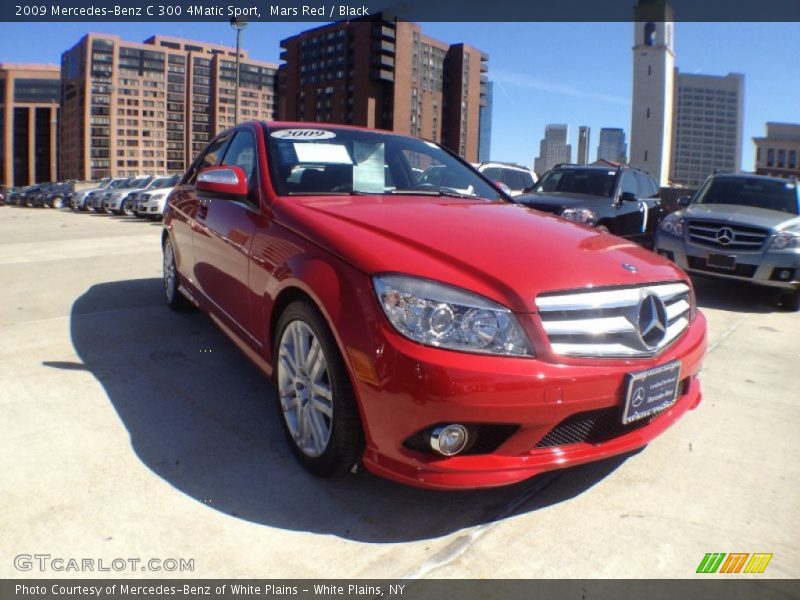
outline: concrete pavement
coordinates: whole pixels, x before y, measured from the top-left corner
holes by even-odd
[[[763,577],[800,576],[800,468],[796,459],[800,452],[800,315],[774,310],[761,290],[714,282],[698,282],[698,298],[710,324],[710,348],[703,373],[704,403],[638,454],[541,477],[509,488],[479,492],[439,493],[403,487],[364,473],[334,481],[316,480],[299,468],[283,439],[268,383],[201,313],[177,315],[163,307],[160,284],[160,225],[127,218],[7,206],[0,209],[0,493],[0,577],[83,577],[131,575],[131,571],[89,572],[20,571],[13,560],[20,554],[42,554],[69,559],[194,559],[193,572],[140,572],[141,576],[242,577],[517,577],[692,577],[705,552],[770,552],[775,554]]]

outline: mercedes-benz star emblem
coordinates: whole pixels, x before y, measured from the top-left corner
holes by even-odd
[[[638,408],[644,400],[645,393],[644,388],[639,387],[634,391],[632,399],[632,405],[634,408]]]
[[[655,294],[651,292],[647,292],[642,297],[638,305],[637,318],[637,330],[642,343],[646,349],[653,350],[658,346],[665,337],[668,323],[666,308],[662,300]]]
[[[722,227],[717,231],[716,235],[716,239],[719,244],[723,245],[727,245],[735,240],[735,235],[732,229],[728,227]]]

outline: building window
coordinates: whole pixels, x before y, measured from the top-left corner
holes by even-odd
[[[771,167],[773,167],[775,163],[775,152],[773,148],[768,148],[767,151],[767,157],[766,166]]]
[[[650,117],[650,110],[649,106],[646,110],[646,118],[649,119]]]
[[[644,161],[647,162],[648,158],[648,152],[649,151],[645,150],[644,155]]]
[[[797,150],[790,150],[788,156],[788,168],[792,169],[796,169],[798,167],[797,158]]]

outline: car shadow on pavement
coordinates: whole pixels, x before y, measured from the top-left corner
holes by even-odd
[[[693,277],[693,283],[699,308],[709,308],[748,313],[769,313],[783,310],[777,304],[779,292],[775,289],[752,285],[745,282],[730,281],[700,277]]]
[[[320,480],[306,473],[292,456],[280,426],[278,410],[268,381],[205,315],[198,312],[174,313],[162,304],[161,279],[142,279],[94,285],[74,302],[71,313],[71,339],[83,365],[103,385],[113,408],[127,429],[134,452],[148,468],[179,491],[207,507],[241,519],[283,529],[329,535],[363,542],[388,543],[437,538],[465,528],[562,502],[585,492],[620,466],[629,455],[542,476],[507,488],[452,493],[423,490],[396,484],[364,472],[334,480]],[[48,361],[46,367],[74,369],[80,365]]]

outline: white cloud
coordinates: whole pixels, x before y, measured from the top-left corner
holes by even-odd
[[[512,72],[492,70],[491,75],[491,79],[496,82],[510,86],[516,86],[553,94],[564,95],[588,99],[608,103],[626,106],[630,106],[631,102],[630,98],[600,93],[591,92],[570,86],[536,79],[526,75]]]

